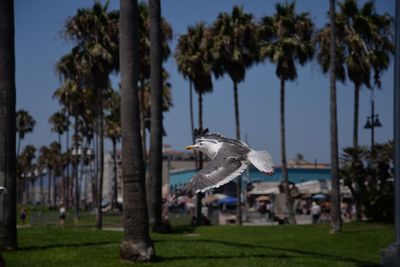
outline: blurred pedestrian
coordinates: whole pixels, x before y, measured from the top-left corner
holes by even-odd
[[[313,224],[317,224],[319,222],[319,218],[321,213],[321,208],[315,201],[313,202],[312,203],[311,210],[312,220]]]
[[[62,203],[59,210],[59,223],[60,227],[62,227],[63,228],[65,223],[66,213],[66,209],[64,205]]]
[[[20,219],[22,224],[24,225],[26,220],[27,213],[27,209],[23,207],[22,209],[21,207],[20,214]]]

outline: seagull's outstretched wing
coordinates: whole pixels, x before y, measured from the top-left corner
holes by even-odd
[[[213,188],[217,188],[229,182],[240,175],[247,169],[248,163],[236,157],[227,156],[222,153],[218,153],[208,164],[207,166],[195,174],[195,175],[189,182],[181,194],[193,195],[194,193],[203,192],[209,189]]]

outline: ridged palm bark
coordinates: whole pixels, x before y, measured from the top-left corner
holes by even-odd
[[[124,205],[123,212],[124,237],[120,246],[120,256],[122,260],[137,261],[149,261],[154,257],[155,253],[153,245],[149,235],[148,215],[145,184],[145,174],[143,158],[142,143],[140,131],[140,118],[138,88],[139,65],[138,58],[138,8],[136,0],[120,0],[120,47],[121,93],[121,112],[122,134],[122,168],[123,190],[123,201]]]
[[[4,125],[0,129],[0,185],[7,187],[7,194],[0,195],[0,249],[17,249],[16,210],[16,153],[15,149],[16,141],[16,112],[15,108],[16,102],[15,73],[15,58],[14,35],[14,0],[0,0],[0,94],[0,125]]]
[[[331,27],[330,36],[330,47],[329,51],[330,59],[329,69],[330,77],[330,130],[331,176],[332,191],[331,196],[331,214],[330,233],[338,233],[342,231],[342,223],[340,205],[340,188],[339,171],[338,148],[338,140],[337,117],[336,76],[336,28],[335,17],[336,13],[335,8],[336,0],[330,0],[329,5],[330,23]]]
[[[150,144],[149,167],[149,184],[148,193],[150,193],[148,197],[149,209],[149,219],[150,225],[154,231],[162,231],[162,215],[162,159],[163,161],[162,152],[163,120],[162,108],[163,92],[162,61],[161,16],[161,7],[160,0],[149,0],[150,43],[150,82],[151,92],[150,96],[151,102],[151,123]]]

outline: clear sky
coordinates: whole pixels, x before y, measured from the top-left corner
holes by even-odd
[[[60,83],[54,71],[54,66],[61,56],[68,52],[71,45],[61,38],[59,33],[66,18],[75,14],[78,7],[90,7],[94,0],[37,0],[33,1],[15,0],[16,63],[17,109],[26,108],[34,117],[37,122],[34,132],[27,135],[22,145],[31,144],[38,146],[47,145],[57,139],[56,134],[51,132],[48,117],[60,108],[57,101],[52,98],[53,93]],[[286,122],[287,156],[290,160],[298,153],[302,153],[309,161],[329,162],[329,77],[323,75],[318,65],[314,62],[298,68],[298,79],[294,82],[288,82],[286,88]],[[268,150],[272,155],[276,164],[280,161],[279,111],[279,81],[275,74],[275,67],[267,61],[248,70],[245,81],[239,84],[239,103],[242,139],[247,135],[249,144],[255,149]],[[172,26],[174,33],[174,38],[171,44],[173,50],[180,34],[184,34],[188,26],[200,21],[212,23],[220,12],[230,12],[234,4],[242,5],[245,11],[251,13],[258,19],[262,16],[273,14],[276,1],[268,0],[217,0],[162,0],[162,14]],[[189,110],[189,98],[188,83],[178,74],[175,62],[172,57],[164,66],[170,72],[174,107],[166,114],[164,123],[168,136],[164,138],[164,144],[170,144],[175,150],[183,150],[191,141]],[[228,137],[234,137],[235,133],[233,97],[233,86],[228,76],[219,80],[214,80],[214,92],[204,96],[204,125],[214,131],[219,132]],[[393,138],[393,63],[383,76],[381,90],[375,90],[375,108],[384,127],[376,129],[375,142],[384,142]],[[353,118],[353,85],[348,81],[345,85],[337,82],[338,98],[339,145],[341,149],[352,144]],[[327,21],[328,0],[297,0],[297,12],[309,11],[318,29]],[[360,144],[370,145],[370,131],[362,128],[370,111],[370,90],[362,88],[360,100],[360,119],[359,134]],[[376,4],[378,12],[389,12],[393,17],[395,8],[395,0],[378,0]],[[119,9],[119,1],[111,0],[110,10]],[[196,119],[197,117],[197,98],[194,98]]]

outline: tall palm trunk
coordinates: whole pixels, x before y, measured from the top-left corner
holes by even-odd
[[[21,143],[22,138],[18,135],[17,146],[16,156],[18,157],[20,153],[20,149]]]
[[[191,131],[192,139],[193,145],[195,141],[194,132],[194,122],[193,103],[193,83],[190,79],[189,84],[189,103],[190,115],[190,119]],[[197,152],[194,152],[194,156],[195,166],[196,170],[199,170]]]
[[[140,111],[141,132],[142,134],[143,153],[144,161],[144,162],[146,166],[147,158],[147,145],[146,138],[147,140],[146,133],[146,126],[145,115],[146,111],[145,104],[145,85],[143,80],[139,82],[141,87],[139,91]]]
[[[121,86],[121,115],[122,137],[122,168],[123,190],[123,201],[124,205],[123,212],[124,237],[120,246],[120,256],[122,260],[137,261],[150,261],[154,256],[154,248],[149,233],[148,215],[145,185],[145,173],[143,159],[142,142],[140,132],[140,118],[137,81],[139,72],[138,51],[138,8],[136,0],[120,0],[120,52]]]
[[[358,147],[358,136],[359,116],[359,101],[360,89],[360,85],[356,83],[354,83],[354,104],[353,133],[353,146],[354,148]],[[356,221],[360,222],[361,220],[361,210],[362,204],[361,206],[360,197],[355,197],[356,214],[355,215]],[[357,196],[359,196],[361,186],[359,177],[355,177],[355,189]]]
[[[331,181],[332,185],[331,204],[331,218],[330,233],[337,233],[341,232],[342,226],[340,204],[340,187],[339,174],[338,151],[338,140],[337,117],[336,85],[336,39],[335,8],[335,0],[330,0],[330,9],[329,7],[330,19],[331,30],[330,37],[331,42],[330,45],[330,67],[329,65],[330,73],[330,125],[331,139],[330,143],[331,153]]]
[[[70,168],[70,164],[69,137],[69,125],[66,132],[66,147],[67,159],[66,178],[66,186],[65,190],[66,200],[66,205],[67,209],[70,208],[71,201],[70,187],[71,187]],[[67,116],[68,122],[70,117],[69,112],[67,112]]]
[[[202,209],[202,203],[203,193],[199,192],[200,193],[196,193],[196,224],[201,226],[203,222],[202,218],[203,216],[201,211]],[[202,92],[198,92],[198,125],[201,130],[203,127],[203,96]],[[203,168],[203,153],[198,151],[197,156],[197,165],[198,169],[196,170],[199,170]]]
[[[60,191],[61,197],[61,199],[64,206],[66,202],[65,191],[66,183],[66,179],[64,169],[62,166],[61,179],[61,185],[62,190]],[[60,152],[62,153],[62,134],[60,133],[58,133],[58,136],[60,148]]]
[[[95,156],[95,169],[94,174],[91,178],[92,194],[92,199],[93,207],[97,207],[97,197],[98,181],[97,176],[98,178],[99,162],[99,139],[97,133],[95,136],[94,152]]]
[[[40,179],[39,184],[40,182],[40,205],[42,205],[43,206],[45,202],[44,195],[43,180],[43,174],[40,174],[40,178],[38,179]]]
[[[358,136],[359,118],[359,101],[360,89],[360,85],[356,84],[354,86],[354,109],[353,128],[353,146],[354,148],[358,147]]]
[[[240,123],[239,108],[239,104],[238,89],[237,82],[234,82],[234,104],[236,135],[236,139],[240,141]],[[238,225],[242,225],[242,216],[241,195],[242,190],[241,186],[242,182],[242,178],[240,175],[237,179],[236,187],[237,203],[237,215],[236,213],[237,219],[237,223]]]
[[[150,84],[151,86],[151,126],[150,141],[149,170],[150,188],[148,188],[149,215],[150,223],[154,231],[161,231],[162,225],[162,142],[162,131],[163,125],[162,102],[163,93],[162,90],[163,85],[162,68],[162,56],[161,33],[161,9],[160,0],[149,0],[150,37],[150,52],[151,74]]]
[[[117,172],[117,156],[116,141],[113,137],[112,141],[113,153],[113,185],[114,183],[112,202],[112,209],[116,208],[118,205],[118,191]]]
[[[98,180],[97,205],[96,228],[101,230],[103,224],[102,204],[103,181],[104,165],[104,138],[103,115],[103,98],[102,94],[103,88],[98,86],[97,91],[97,101],[98,105],[97,118],[98,131],[99,139],[99,163]]]
[[[51,205],[51,189],[52,181],[51,183],[52,179],[52,169],[50,168],[48,168],[48,191],[47,202],[50,207]]]
[[[285,117],[285,80],[281,77],[280,84],[280,128],[281,150],[281,167],[284,184],[286,200],[286,206],[288,211],[289,217],[289,224],[296,224],[295,214],[293,208],[293,201],[292,197],[290,193],[288,173],[287,167],[286,150]]]
[[[75,186],[75,220],[79,220],[80,218],[80,190],[79,186],[78,167],[79,159],[80,155],[78,155],[78,144],[77,140],[78,132],[78,119],[76,114],[75,116],[75,123],[74,128],[75,126],[74,133],[74,148],[76,153],[73,158],[73,174]]]

